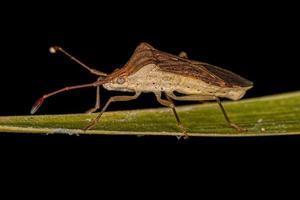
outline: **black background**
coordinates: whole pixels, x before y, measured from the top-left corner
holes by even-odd
[[[252,97],[284,92],[299,90],[298,65],[298,59],[299,36],[297,14],[292,5],[243,3],[221,4],[216,2],[209,5],[199,4],[188,2],[143,2],[130,4],[117,2],[112,5],[99,4],[64,4],[51,2],[41,4],[28,4],[7,5],[7,12],[1,13],[1,55],[0,82],[1,94],[0,115],[28,115],[34,101],[42,95],[65,86],[92,82],[97,78],[62,55],[51,55],[48,50],[50,45],[60,45],[88,65],[108,73],[125,64],[135,48],[141,42],[147,42],[159,49],[176,55],[183,50],[187,52],[190,58],[210,63],[233,71],[254,82],[254,88],[247,93],[245,97]],[[126,137],[122,136],[29,136],[6,134],[2,133],[1,140],[5,143],[25,144],[25,146],[55,144],[61,147],[66,145],[74,150],[78,147],[84,149],[103,145],[110,150],[116,147],[126,147],[130,146],[139,149],[145,145],[160,144],[155,148],[162,149],[167,145],[174,144],[171,149],[175,147],[193,147],[190,152],[195,148],[199,150],[218,152],[229,148],[236,149],[250,147],[250,151],[263,149],[265,145],[271,144],[282,145],[292,141],[292,147],[296,147],[300,138],[295,136],[268,138],[241,138],[237,139],[221,138],[193,138],[187,141],[179,141],[174,137],[144,137],[138,138],[130,136]],[[93,107],[95,100],[95,89],[84,89],[56,96],[47,100],[37,114],[79,113]],[[115,103],[108,110],[133,109],[159,106],[152,94],[143,94],[139,99],[131,102]],[[102,103],[111,96],[120,93],[102,91]]]

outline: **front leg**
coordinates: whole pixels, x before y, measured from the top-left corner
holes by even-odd
[[[95,107],[92,108],[86,111],[87,112],[84,112],[89,114],[97,111],[100,107],[100,85],[98,85],[96,89],[96,98]],[[99,81],[103,78],[101,77],[97,79]]]

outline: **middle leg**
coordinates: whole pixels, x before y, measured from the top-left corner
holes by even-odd
[[[188,137],[188,135],[185,128],[183,126],[176,111],[175,106],[172,101],[167,95],[167,99],[169,100],[165,100],[161,98],[161,92],[156,92],[158,93],[155,93],[156,98],[159,103],[163,105],[171,108],[173,112],[176,119],[177,125],[181,130],[182,132],[185,136],[186,137]]]
[[[97,122],[98,122],[102,115],[106,110],[110,104],[110,103],[120,101],[127,101],[137,99],[141,93],[142,92],[136,92],[134,96],[115,96],[110,98],[102,109],[101,111],[95,119],[93,119],[91,123],[86,126],[83,130],[87,130],[90,129],[95,126]]]

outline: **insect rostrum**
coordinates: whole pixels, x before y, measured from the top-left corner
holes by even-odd
[[[127,101],[135,99],[143,92],[150,92],[154,93],[158,102],[163,105],[171,108],[175,116],[177,124],[183,133],[187,135],[185,128],[182,125],[172,100],[178,100],[191,101],[213,100],[217,101],[224,115],[225,119],[231,127],[235,128],[240,131],[244,130],[230,121],[223,107],[219,98],[227,98],[233,100],[238,100],[242,98],[247,90],[253,87],[253,83],[230,71],[206,63],[188,59],[185,53],[181,53],[182,57],[163,52],[158,50],[146,43],[140,43],[129,60],[121,69],[116,70],[110,74],[107,74],[89,67],[84,64],[72,56],[60,47],[51,47],[49,52],[54,53],[59,51],[67,56],[91,72],[99,77],[97,81],[88,84],[66,87],[48,94],[44,95],[36,102],[32,108],[31,113],[35,113],[44,101],[47,98],[56,94],[70,90],[89,87],[97,87],[96,106],[88,112],[94,112],[100,108],[100,85],[108,90],[134,92],[134,96],[117,96],[111,97],[103,107],[101,111],[98,115],[84,130],[91,129],[99,120],[102,115],[106,110],[110,103],[120,101]],[[167,99],[162,99],[162,93],[165,93]],[[178,96],[174,94],[175,91],[184,95]]]

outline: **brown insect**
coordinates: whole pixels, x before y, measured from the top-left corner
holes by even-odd
[[[141,43],[136,49],[128,62],[121,68],[109,74],[90,68],[69,54],[60,47],[57,46],[49,48],[51,53],[59,51],[63,53],[95,75],[99,76],[98,80],[92,83],[74,86],[66,87],[48,94],[42,96],[32,107],[31,114],[35,113],[44,101],[47,98],[62,92],[82,88],[93,87],[97,87],[96,103],[95,107],[89,110],[89,113],[94,112],[100,108],[100,88],[101,84],[107,90],[134,92],[133,96],[115,96],[110,98],[106,103],[98,115],[84,130],[91,129],[99,120],[108,107],[112,102],[133,100],[139,97],[142,92],[153,92],[158,102],[163,105],[171,108],[176,118],[177,124],[183,133],[187,135],[185,128],[182,125],[172,100],[195,101],[216,100],[228,124],[239,131],[245,130],[231,122],[224,109],[219,98],[227,98],[233,100],[238,100],[242,98],[247,90],[253,87],[253,83],[227,70],[206,63],[188,59],[185,53],[181,53],[178,57],[158,50],[146,43]],[[162,93],[165,93],[166,99],[162,99]],[[173,93],[176,92],[183,94],[179,96]]]

